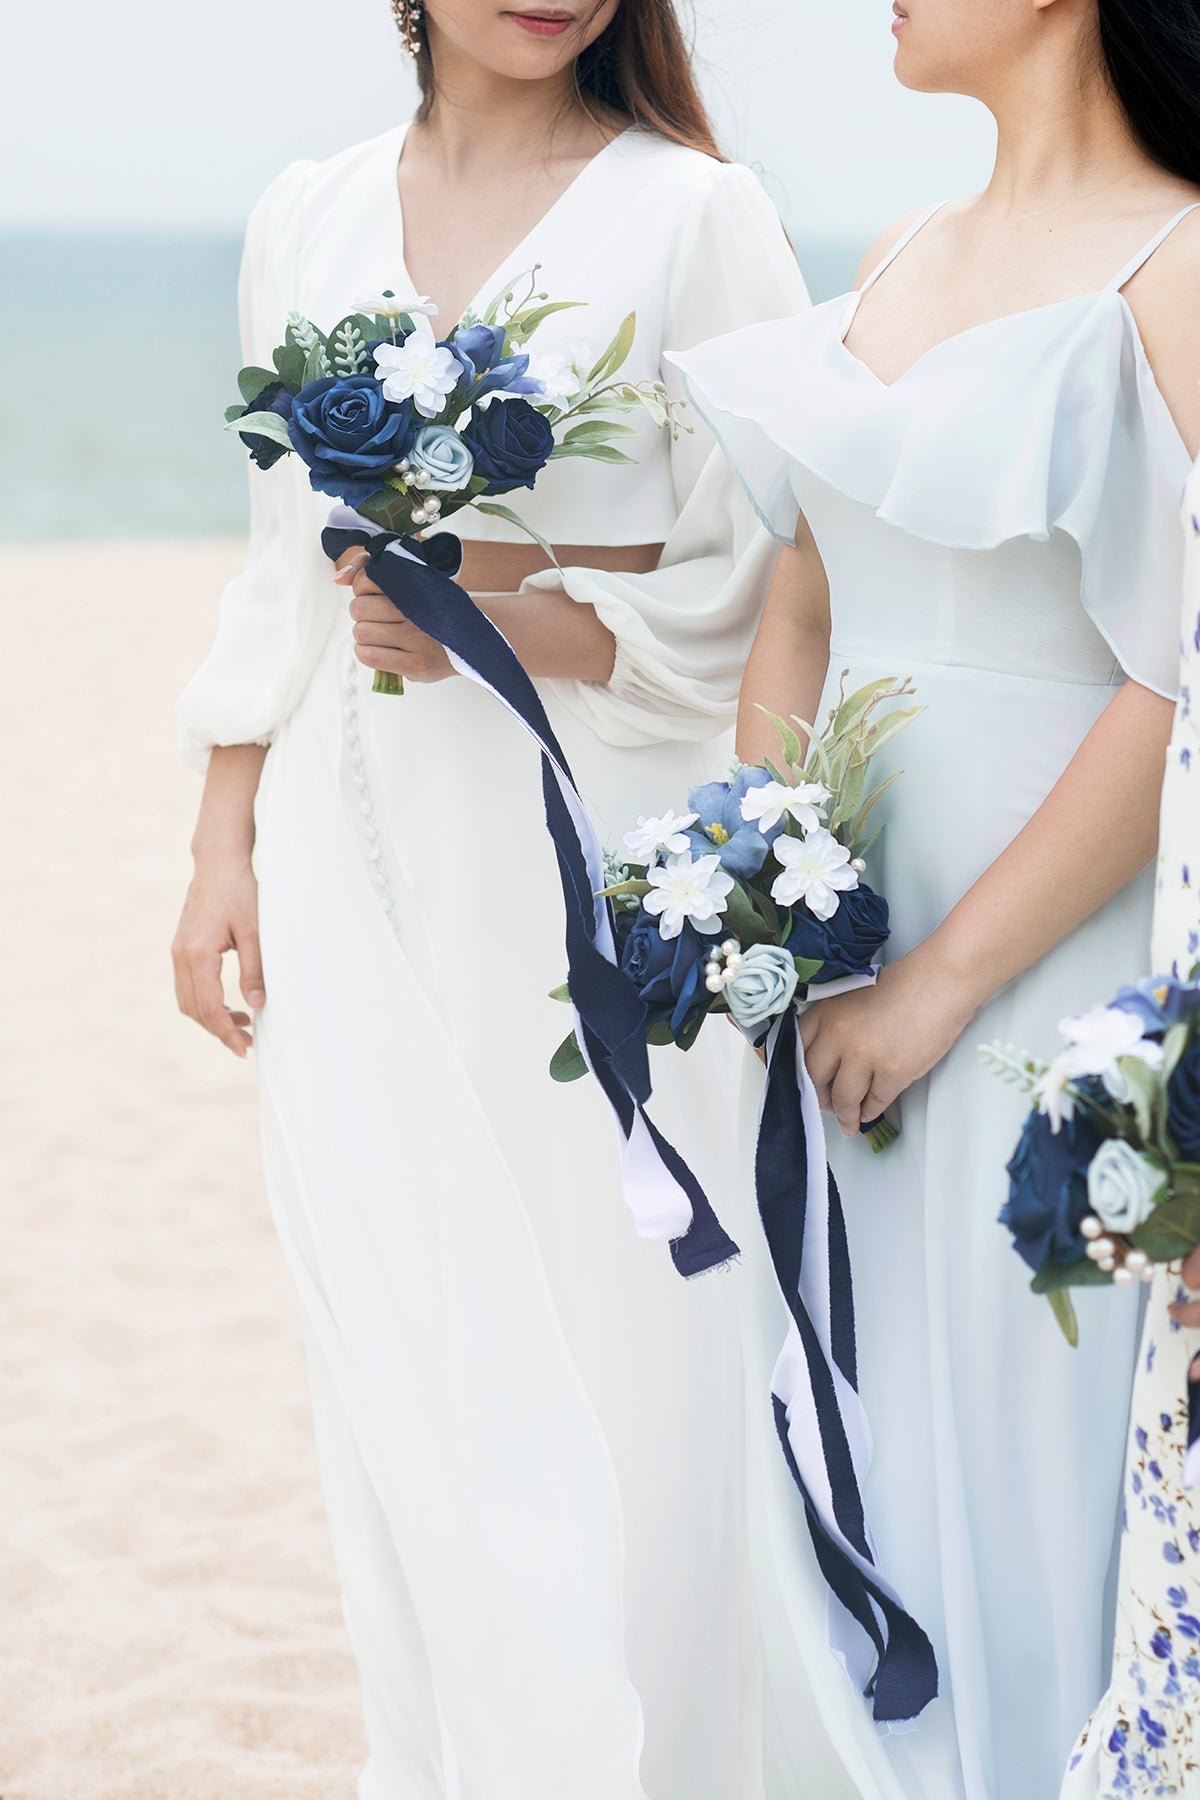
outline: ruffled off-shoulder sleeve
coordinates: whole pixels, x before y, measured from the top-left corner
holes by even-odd
[[[690,429],[672,445],[672,473],[679,513],[656,570],[643,576],[580,568],[532,576],[525,588],[563,588],[574,600],[593,606],[618,644],[614,672],[608,683],[555,682],[547,685],[606,742],[622,746],[709,738],[729,725],[777,552],[716,447],[704,420],[688,407],[682,415]],[[684,224],[674,260],[664,336],[665,348],[682,350],[755,321],[783,318],[808,306],[807,290],[777,214],[754,175],[738,165],[716,165]],[[685,399],[679,375],[668,361],[662,373],[672,399]]]
[[[212,747],[248,743],[268,745],[302,695],[324,647],[336,610],[336,597],[320,547],[320,531],[328,503],[313,495],[297,457],[286,457],[267,472],[250,466],[250,539],[246,565],[221,596],[217,634],[210,653],[185,690],[178,705],[182,753],[186,762],[203,772]],[[256,206],[248,223],[239,283],[239,311],[243,360],[248,365],[271,367],[271,350],[282,340],[287,314],[296,302],[296,269],[303,226],[303,196],[310,163],[297,161],[276,178]]]

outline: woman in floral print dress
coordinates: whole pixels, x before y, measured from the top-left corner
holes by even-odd
[[[1200,1381],[1200,1301],[1189,1300],[1187,1288],[1200,1292],[1200,1248],[1184,1266],[1184,1285],[1166,1269],[1160,1270],[1151,1289],[1133,1401],[1127,1472],[1116,1642],[1111,1687],[1075,1746],[1060,1800],[1115,1800],[1119,1796],[1169,1796],[1200,1800],[1200,1489],[1183,1486],[1189,1410],[1189,1375]],[[1187,978],[1200,960],[1200,463],[1185,493],[1184,522],[1189,542],[1188,576],[1183,606],[1180,693],[1165,780],[1152,961],[1154,972]]]

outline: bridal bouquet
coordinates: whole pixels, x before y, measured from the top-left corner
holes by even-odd
[[[1065,1048],[1048,1065],[997,1044],[982,1052],[999,1075],[1032,1095],[1034,1104],[1009,1167],[1010,1193],[1001,1217],[1019,1254],[1034,1272],[1033,1291],[1048,1296],[1068,1340],[1077,1342],[1078,1326],[1068,1289],[1151,1280],[1154,1266],[1183,1259],[1200,1241],[1200,965],[1186,984],[1168,976],[1121,989],[1111,1004],[1061,1022]]]
[[[894,704],[915,693],[908,682],[886,679],[839,698],[823,737],[797,720],[810,739],[807,756],[793,727],[770,714],[781,738],[781,762],[738,767],[730,780],[711,782],[690,791],[686,811],[642,818],[624,838],[626,856],[606,858],[619,961],[646,1005],[649,1044],[690,1049],[709,1017],[729,1014],[756,1046],[764,1043],[777,1019],[802,1000],[869,978],[889,934],[888,904],[864,880],[872,814],[896,775],[868,790],[871,759],[923,710]],[[579,1078],[587,1069],[573,1032],[554,1056],[550,1072],[561,1082]],[[894,1129],[882,1121],[868,1134],[877,1149],[893,1139]]]
[[[644,409],[658,426],[680,430],[662,384],[621,379],[636,333],[636,314],[630,313],[598,360],[583,346],[572,355],[534,353],[531,342],[548,317],[583,303],[551,300],[537,289],[537,267],[494,299],[480,320],[469,313],[445,341],[436,341],[430,321],[438,309],[424,299],[398,300],[390,291],[363,299],[327,333],[296,312],[289,316],[284,343],[273,352],[273,368],[244,367],[237,378],[243,402],[226,409],[227,428],[238,433],[258,468],[268,469],[290,452],[303,459],[313,489],[336,498],[451,577],[461,566],[461,543],[447,533],[422,546],[414,536],[469,506],[519,526],[555,561],[550,545],[496,497],[534,486],[549,461],[572,457],[622,465],[634,461],[615,441],[634,434],[616,415]],[[375,692],[402,693],[399,678],[381,672],[375,679]]]

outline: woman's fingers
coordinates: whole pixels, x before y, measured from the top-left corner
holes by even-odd
[[[403,615],[381,591],[371,586],[360,592],[356,591],[349,605],[349,612],[352,619],[359,623],[389,624],[405,619]]]
[[[863,1120],[864,1101],[871,1088],[873,1072],[865,1065],[851,1061],[842,1061],[831,1087],[832,1110],[844,1135],[851,1138],[859,1136]]]
[[[253,1041],[245,1027],[251,1021],[244,1015],[234,1015],[226,1005],[221,980],[221,954],[218,950],[185,943],[178,947],[176,955],[176,988],[180,1009],[240,1057],[245,1056]]]
[[[1170,1305],[1169,1311],[1176,1323],[1185,1328],[1200,1329],[1200,1300]],[[1196,1247],[1185,1261],[1183,1265],[1181,1278],[1184,1286],[1193,1292],[1200,1292],[1200,1246]]]
[[[262,967],[262,959],[256,923],[245,922],[233,928],[234,946],[238,957],[241,994],[247,1003],[253,1010],[259,1010],[265,1004],[266,996]],[[236,1019],[248,1023],[241,1015],[230,1015]]]
[[[334,580],[335,584],[346,586],[350,585],[357,574],[370,560],[369,552],[360,548],[353,548],[343,553],[336,561]]]

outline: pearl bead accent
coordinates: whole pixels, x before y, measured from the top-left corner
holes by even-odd
[[[1103,1235],[1103,1225],[1097,1216],[1093,1214],[1088,1214],[1081,1220],[1079,1228],[1081,1235],[1088,1240],[1097,1240]]]
[[[1112,1276],[1114,1284],[1123,1285],[1130,1285],[1135,1281],[1135,1275],[1126,1266],[1113,1269]]]

